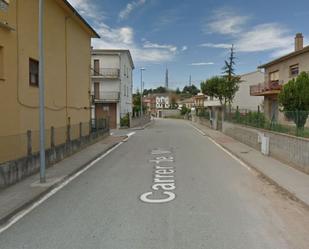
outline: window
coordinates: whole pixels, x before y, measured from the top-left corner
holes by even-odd
[[[4,80],[4,53],[3,51],[4,49],[1,45],[0,48],[0,80]]]
[[[269,77],[271,82],[278,81],[279,81],[279,71],[275,71],[273,72],[272,72],[268,75],[271,77]]]
[[[39,86],[39,62],[36,60],[30,58],[29,61],[29,85],[32,86]]]
[[[290,77],[294,77],[298,75],[299,73],[299,65],[297,64],[290,66]]]
[[[9,0],[0,0],[0,12],[2,10],[3,11],[7,11],[9,3]]]
[[[100,61],[97,59],[96,59],[93,61],[94,65],[94,76],[99,76],[100,74]]]

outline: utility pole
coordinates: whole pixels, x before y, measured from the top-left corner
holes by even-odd
[[[40,109],[39,107],[40,133],[40,183],[45,183],[46,181],[46,175],[45,171],[46,167],[45,162],[45,98],[44,93],[45,95],[44,76],[44,14],[45,0],[39,0],[39,28],[38,32],[39,50],[39,101]]]
[[[189,86],[193,85],[192,84],[192,79],[190,74],[189,81]]]
[[[143,115],[143,71],[147,70],[144,68],[139,69],[141,70],[141,118]]]
[[[169,85],[169,73],[168,68],[166,68],[165,79],[165,87],[168,91]]]

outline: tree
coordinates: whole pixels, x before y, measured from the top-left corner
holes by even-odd
[[[227,91],[228,86],[228,82],[226,78],[222,76],[215,76],[201,83],[201,87],[202,93],[211,97],[215,97],[219,99],[221,104],[224,105],[228,102]]]
[[[235,61],[236,57],[235,56],[234,46],[233,44],[230,51],[230,55],[228,59],[229,60],[225,60],[225,65],[223,68],[223,77],[226,78],[227,83],[224,90],[225,94],[225,97],[230,106],[234,98],[237,91],[238,91],[239,87],[238,85],[241,81],[240,77],[235,75],[235,70],[234,66],[236,65]]]
[[[303,130],[307,119],[309,114],[309,73],[303,72],[295,79],[293,79],[283,86],[283,88],[278,97],[280,105],[282,106],[282,110],[285,115],[289,120],[293,120],[297,127],[297,133]]]
[[[200,91],[196,86],[192,84],[193,85],[187,86],[186,85],[183,89],[182,93],[185,94],[191,94],[189,95],[193,96],[197,95]]]
[[[180,87],[177,87],[176,92],[177,95],[181,94],[181,92],[179,88]]]

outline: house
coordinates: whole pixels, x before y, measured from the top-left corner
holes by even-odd
[[[232,106],[235,110],[237,107],[241,110],[253,111],[257,111],[259,107],[261,108],[263,104],[263,99],[265,99],[261,96],[251,96],[250,93],[250,86],[258,84],[264,81],[264,74],[259,70],[256,71],[240,75],[241,82],[239,84],[239,90],[237,91],[233,100]]]
[[[133,76],[134,64],[129,50],[92,49],[91,69],[92,73],[91,77],[92,85],[92,93],[94,101],[93,106],[92,117],[97,119],[105,117],[109,117],[109,122],[110,128],[115,128],[120,127],[120,119],[129,113],[133,113],[132,112]]]
[[[169,109],[171,105],[170,94],[168,93],[164,94],[157,94],[155,95],[156,103],[156,109]]]
[[[207,98],[207,96],[202,93],[198,93],[197,95],[193,97],[194,103],[194,107],[198,108],[196,109],[204,108],[204,102]]]
[[[32,130],[33,152],[38,151],[39,140],[38,136],[39,124],[39,79],[38,75],[39,67],[38,31],[39,11],[39,0],[0,0],[0,112],[1,116],[0,129],[0,162],[17,158],[26,154],[25,138],[27,130]],[[45,0],[44,26],[45,30],[44,36],[45,58],[45,91],[46,129],[50,131],[50,127],[54,127],[56,132],[61,131],[55,138],[55,144],[61,144],[66,140],[65,129],[68,125],[72,127],[72,139],[79,136],[78,127],[80,123],[85,124],[84,134],[89,132],[89,123],[91,111],[90,106],[90,80],[91,38],[100,38],[95,31],[66,0]],[[46,132],[46,141],[50,145],[50,134]]]
[[[264,82],[256,85],[250,86],[250,96],[262,96],[264,99],[264,111],[266,115],[270,120],[282,123],[287,122],[286,118],[285,118],[283,113],[279,111],[278,96],[282,88],[282,86],[292,79],[298,76],[300,72],[304,71],[309,72],[309,46],[303,47],[303,36],[301,33],[297,33],[295,39],[295,48],[294,52],[288,54],[276,59],[269,62],[258,67],[265,70],[264,77]]]
[[[194,102],[194,100],[195,102],[194,97],[190,97],[190,98],[183,99],[178,101],[177,104],[178,104],[178,108],[181,109],[184,105],[187,108],[191,109],[191,108],[195,107]]]

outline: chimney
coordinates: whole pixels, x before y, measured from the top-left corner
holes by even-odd
[[[303,37],[302,33],[297,33],[295,39],[295,51],[298,51],[303,49]]]

